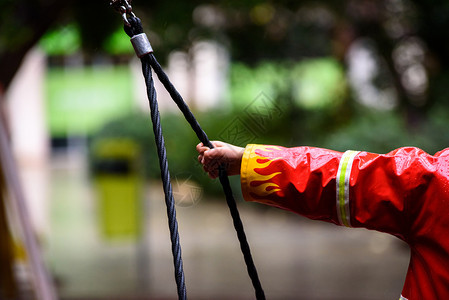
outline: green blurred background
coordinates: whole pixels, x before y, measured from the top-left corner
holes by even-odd
[[[212,140],[221,140],[241,146],[251,143],[275,144],[285,146],[309,145],[343,151],[350,149],[384,153],[403,146],[417,146],[432,154],[448,146],[449,140],[447,121],[449,117],[449,3],[445,1],[404,0],[284,1],[245,0],[239,1],[174,1],[133,1],[134,10],[141,19],[158,59],[173,77],[204,130]],[[0,101],[10,87],[26,54],[31,49],[38,49],[45,56],[44,104],[51,161],[60,162],[61,152],[80,151],[87,171],[80,182],[94,190],[99,165],[103,167],[105,155],[97,152],[98,147],[106,142],[125,140],[139,151],[125,155],[130,164],[137,164],[139,168],[131,168],[135,186],[143,182],[152,186],[148,197],[157,198],[154,186],[160,177],[149,114],[142,93],[144,89],[138,62],[123,30],[120,16],[108,7],[107,1],[86,1],[0,0]],[[220,186],[205,175],[196,160],[195,146],[198,141],[180,113],[170,105],[160,86],[156,84],[161,101],[162,124],[166,142],[170,170],[178,187],[180,181],[200,190],[203,203],[222,203]],[[80,223],[82,212],[61,200],[53,200],[54,227],[63,222],[68,229],[85,228]],[[71,273],[60,266],[64,265],[63,246],[56,243],[48,249],[50,263],[58,274]],[[85,295],[68,283],[63,295]],[[209,84],[205,77],[216,78],[219,88],[208,90]],[[333,299],[324,292],[315,296],[303,299]],[[240,200],[238,178],[233,178],[232,183]],[[65,196],[60,184],[54,193],[60,197]],[[360,293],[354,299],[377,299]],[[401,276],[399,276],[399,287],[391,293],[399,296]],[[279,298],[297,298],[279,292]],[[257,213],[266,214],[264,209],[258,208]],[[69,211],[78,213],[78,221]],[[55,236],[64,236],[62,228]],[[210,66],[205,52],[214,64]],[[83,236],[81,229],[75,236]],[[342,299],[350,299],[348,292]]]
[[[231,122],[237,114],[254,132],[254,138],[249,142],[274,143],[290,146],[305,144],[342,150],[351,148],[377,152],[386,152],[401,146],[419,146],[431,154],[445,147],[449,138],[445,123],[449,109],[445,87],[449,81],[448,68],[448,43],[449,5],[443,1],[398,1],[280,1],[276,2],[254,1],[220,1],[213,4],[200,1],[180,1],[169,5],[162,2],[136,3],[136,12],[141,16],[159,60],[166,63],[167,55],[174,51],[183,51],[192,57],[192,45],[201,40],[215,40],[228,51],[230,59],[226,73],[228,91],[222,98],[226,104],[206,112],[195,104],[195,99],[188,99],[212,139],[219,138],[226,122]],[[121,31],[119,18],[101,2],[89,3],[89,9],[84,8],[85,3],[76,2],[65,8],[63,16],[45,34],[39,43],[49,57],[50,66],[47,78],[47,109],[51,138],[62,138],[69,134],[84,134],[94,139],[113,134],[111,127],[132,133],[140,143],[145,144],[147,127],[134,125],[132,121],[139,122],[146,114],[136,116],[131,97],[134,88],[127,63],[132,57],[128,39]],[[269,124],[259,132],[251,122],[247,109],[262,92],[278,112],[269,116]],[[164,129],[169,141],[171,135],[183,138],[191,137],[180,115],[172,111],[164,116]],[[191,167],[180,162],[191,160],[192,151],[172,150],[170,155],[175,173],[187,171]],[[64,60],[77,54],[83,56],[81,65],[73,68],[60,67]],[[105,66],[101,64],[102,59],[110,62]],[[179,141],[179,146],[192,144]]]

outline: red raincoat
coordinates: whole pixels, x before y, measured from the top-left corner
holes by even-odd
[[[449,299],[449,148],[432,156],[417,148],[401,148],[383,155],[364,152],[348,151],[344,153],[323,149],[307,147],[285,148],[276,146],[248,145],[243,156],[241,171],[241,179],[242,189],[245,200],[259,202],[291,211],[308,217],[350,227],[362,227],[392,234],[408,243],[411,249],[411,258],[401,299]]]

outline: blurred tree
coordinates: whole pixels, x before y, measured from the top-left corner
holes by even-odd
[[[71,1],[45,0],[0,0],[0,60],[1,64],[0,79],[0,90],[6,90],[19,67],[23,58],[29,49],[33,47],[56,19],[63,11],[66,8],[70,5]]]

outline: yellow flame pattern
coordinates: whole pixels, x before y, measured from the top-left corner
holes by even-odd
[[[252,199],[251,194],[261,197],[265,197],[274,193],[281,191],[281,189],[279,185],[270,180],[282,172],[279,171],[271,173],[267,175],[262,175],[260,170],[265,170],[276,160],[281,159],[281,157],[273,157],[268,154],[271,153],[282,150],[282,147],[277,146],[255,145],[248,146],[246,150],[248,152],[244,157],[246,168],[245,172],[242,173],[242,182],[246,181],[247,194]],[[243,178],[244,173],[246,174],[246,178]]]

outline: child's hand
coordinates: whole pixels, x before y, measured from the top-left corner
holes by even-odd
[[[223,164],[229,176],[230,175],[239,175],[244,148],[239,147],[229,144],[218,141],[213,141],[212,143],[215,148],[211,149],[203,145],[202,143],[198,144],[196,148],[199,154],[198,160],[203,166],[204,171],[208,173],[211,178],[217,178],[219,174],[218,173],[218,167]]]

